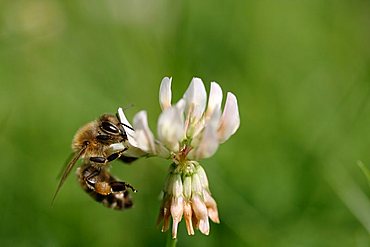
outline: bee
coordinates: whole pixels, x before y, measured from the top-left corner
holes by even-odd
[[[125,208],[130,208],[132,205],[132,201],[129,195],[128,189],[137,192],[130,184],[116,180],[109,172],[109,162],[119,159],[125,162],[130,162],[136,159],[131,157],[124,156],[123,154],[127,149],[127,135],[124,127],[132,129],[130,126],[121,123],[118,115],[104,114],[97,119],[85,125],[78,130],[73,139],[72,144],[73,156],[67,165],[60,180],[52,201],[53,203],[55,198],[75,164],[79,159],[83,159],[83,164],[77,170],[77,177],[82,188],[97,201],[108,207],[119,210]]]
[[[128,192],[127,188],[129,188],[135,192],[137,191],[130,185],[124,182],[118,181],[110,174],[108,169],[105,167],[99,169],[95,166],[90,163],[86,163],[77,169],[77,175],[80,185],[92,198],[98,202],[100,202],[105,206],[113,209],[120,210],[124,208],[130,208],[133,204],[130,196]]]

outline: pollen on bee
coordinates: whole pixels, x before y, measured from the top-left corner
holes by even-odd
[[[102,195],[107,195],[111,193],[111,185],[110,187],[109,183],[105,182],[98,182],[97,184],[96,182],[95,188],[96,192]]]

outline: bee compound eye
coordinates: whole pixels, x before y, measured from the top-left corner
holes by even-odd
[[[111,134],[116,135],[120,133],[119,129],[113,124],[112,123],[107,121],[103,121],[101,125],[101,129],[105,132]]]
[[[96,139],[102,142],[107,141],[111,139],[110,135],[98,135],[97,134]]]

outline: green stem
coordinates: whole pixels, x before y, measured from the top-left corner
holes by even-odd
[[[173,239],[172,236],[171,230],[170,232],[169,230],[168,239],[167,237],[166,247],[176,247],[177,243],[177,239]]]

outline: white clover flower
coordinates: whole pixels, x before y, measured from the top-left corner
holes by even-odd
[[[157,128],[157,139],[153,134],[148,125],[146,112],[142,111],[136,114],[133,121],[134,131],[128,135],[130,145],[143,151],[151,156],[158,156],[172,161],[163,191],[163,198],[159,216],[158,223],[163,222],[162,232],[168,230],[170,217],[172,217],[172,237],[176,238],[178,224],[184,215],[188,234],[194,235],[194,227],[198,229],[204,234],[208,235],[210,230],[208,218],[219,224],[217,205],[210,192],[206,173],[199,163],[199,160],[212,156],[216,151],[220,143],[224,142],[234,134],[240,125],[240,120],[236,96],[228,91],[223,113],[221,109],[222,97],[222,89],[216,82],[212,81],[207,105],[207,94],[202,80],[194,77],[182,98],[176,104],[172,104],[171,83],[173,79],[165,77],[160,84],[159,100],[162,111],[158,119]]]

